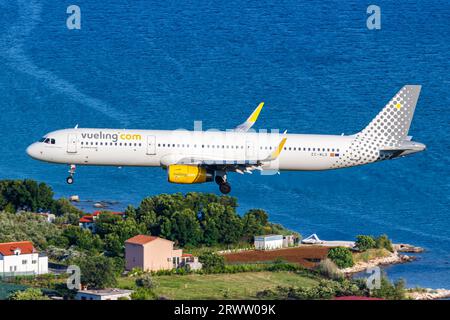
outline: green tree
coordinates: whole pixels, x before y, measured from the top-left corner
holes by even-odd
[[[353,258],[352,254],[349,248],[343,247],[334,247],[329,250],[327,257],[333,261],[339,268],[346,268],[351,267],[354,265]]]
[[[26,289],[21,291],[17,291],[11,294],[8,299],[11,300],[50,300],[50,298],[43,294],[41,290],[36,288],[28,288]]]
[[[81,283],[86,286],[90,288],[100,289],[114,286],[118,283],[116,279],[117,271],[116,266],[113,259],[108,258],[104,256],[92,256],[87,259],[78,260],[76,263],[80,268],[81,272]]]
[[[202,264],[202,269],[206,272],[220,272],[224,270],[225,266],[225,262],[224,257],[215,253],[211,251],[206,251],[199,256],[199,260]]]
[[[144,274],[137,278],[135,281],[136,286],[148,289],[154,289],[157,285],[157,283],[154,278],[150,273],[144,273]]]
[[[8,211],[16,212],[18,209],[29,211],[47,211],[51,209],[53,202],[53,192],[50,187],[43,183],[39,184],[35,181],[31,180],[4,180],[0,182],[0,210],[5,209],[8,205]]]
[[[381,249],[382,248],[386,249],[391,252],[393,252],[394,251],[391,240],[389,239],[387,235],[383,234],[384,235],[381,235],[375,239],[376,245],[376,247]]]
[[[355,245],[360,251],[365,251],[376,247],[376,243],[373,237],[372,236],[364,235],[358,235],[356,240]]]
[[[147,227],[149,231],[152,229],[155,224],[157,220],[157,216],[155,210],[155,206],[154,201],[152,197],[148,197],[144,199],[143,199],[136,213],[138,222],[144,223]]]
[[[102,252],[104,248],[104,244],[100,237],[96,234],[92,234],[90,231],[73,226],[69,226],[63,231],[62,236],[66,238],[68,242],[69,246],[75,246],[80,249],[92,252]]]
[[[35,247],[41,250],[46,249],[49,244],[57,244],[61,239],[61,229],[57,226],[46,221],[44,217],[32,213],[24,212],[19,214],[3,212],[0,212],[0,242],[25,241],[32,241]],[[63,241],[62,246],[66,245],[67,243]]]
[[[230,244],[238,242],[242,236],[242,221],[239,215],[236,214],[232,208],[227,207],[221,217],[219,228],[221,234],[220,241],[226,244]]]
[[[400,300],[405,299],[405,282],[402,278],[393,283],[391,283],[387,277],[383,275],[380,282],[380,288],[371,291],[371,296],[391,300]]]
[[[183,211],[175,212],[172,218],[172,235],[173,239],[178,241],[179,245],[184,246],[188,245],[195,246],[201,242],[201,237],[202,235],[199,222],[194,211],[190,209],[184,209]]]

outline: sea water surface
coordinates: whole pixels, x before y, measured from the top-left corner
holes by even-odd
[[[427,251],[416,262],[386,268],[388,275],[394,279],[405,278],[409,286],[450,287],[449,136],[450,104],[450,7],[448,1],[376,1],[381,8],[381,30],[368,30],[366,24],[368,1],[187,1],[96,1],[76,0],[81,10],[81,30],[70,30],[66,28],[67,8],[74,1],[24,0],[1,0],[0,8],[0,178],[31,178],[51,184],[58,196],[77,194],[83,199],[119,201],[120,205],[137,204],[144,196],[166,193],[197,191],[219,193],[216,184],[174,185],[167,183],[165,170],[154,168],[79,167],[74,186],[65,185],[67,167],[34,161],[25,154],[26,147],[49,131],[73,126],[154,129],[193,129],[194,120],[202,120],[204,128],[228,129],[240,124],[262,100],[266,103],[256,127],[286,129],[291,133],[352,134],[362,129],[404,84],[419,84],[423,86],[410,132],[414,139],[429,146],[425,152],[403,159],[341,170],[321,172],[286,172],[273,176],[231,174],[232,195],[238,197],[240,214],[254,207],[267,209],[272,220],[295,230],[306,236],[314,232],[324,239],[350,240],[359,234],[387,234],[396,242],[405,242],[424,247]]]

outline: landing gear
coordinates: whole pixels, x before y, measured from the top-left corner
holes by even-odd
[[[221,184],[219,185],[219,189],[223,194],[227,194],[231,192],[231,188],[230,184],[226,182],[226,183]]]
[[[226,175],[224,172],[216,172],[215,181],[219,186],[220,193],[227,194],[231,192],[231,187],[229,183],[227,182]]]
[[[66,181],[69,185],[73,184],[74,180],[73,176],[74,176],[76,170],[76,166],[74,165],[70,165],[69,175],[70,173],[69,177],[66,178]]]

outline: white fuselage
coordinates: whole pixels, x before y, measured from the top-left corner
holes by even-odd
[[[209,159],[213,165],[225,161],[251,162],[267,157],[278,145],[282,137],[287,137],[284,147],[276,161],[276,168],[280,170],[324,170],[336,168],[337,160],[345,154],[354,139],[354,136],[299,134],[291,134],[217,131],[153,130],[89,129],[78,128],[55,131],[48,134],[39,142],[34,143],[27,149],[27,153],[33,158],[47,162],[68,164],[87,165],[120,166],[160,166],[165,167],[186,158],[196,158]],[[274,163],[267,163],[262,167],[273,167]]]

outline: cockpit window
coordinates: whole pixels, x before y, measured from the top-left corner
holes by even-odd
[[[54,144],[56,143],[55,139],[51,138],[44,138],[46,137],[42,138],[38,141],[41,142],[48,144]]]

